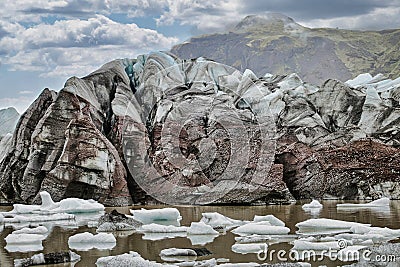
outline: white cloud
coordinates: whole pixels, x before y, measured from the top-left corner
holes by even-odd
[[[391,7],[384,8],[377,8],[366,14],[356,16],[340,17],[329,19],[319,19],[299,22],[302,24],[309,27],[322,27],[350,29],[369,30],[373,30],[392,29],[400,27],[400,7]]]
[[[40,71],[49,76],[56,75],[68,76],[73,75],[83,75],[112,59],[126,57],[135,57],[140,53],[146,53],[153,50],[167,50],[173,45],[178,42],[178,38],[167,37],[154,30],[141,28],[134,24],[124,24],[118,23],[102,15],[96,15],[95,17],[84,20],[77,19],[57,21],[53,24],[46,24],[42,23],[29,28],[14,26],[16,31],[0,40],[0,53],[7,54],[3,59],[3,63],[9,65],[11,70]]]
[[[18,94],[23,95],[29,95],[34,93],[34,92],[29,90],[25,90],[23,91],[19,91]]]

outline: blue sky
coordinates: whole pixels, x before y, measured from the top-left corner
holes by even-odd
[[[246,1],[236,0],[83,0],[0,0],[0,108],[15,106],[19,112],[23,112],[28,106],[45,87],[59,91],[68,77],[75,76],[84,76],[110,60],[117,58],[134,58],[139,54],[157,50],[168,50],[174,45],[184,41],[195,35],[222,31],[237,23],[247,15],[271,12],[278,12],[289,16],[302,25],[310,27],[336,27],[348,29],[379,29],[400,28],[400,0],[342,0],[332,1],[310,0],[250,0]]]

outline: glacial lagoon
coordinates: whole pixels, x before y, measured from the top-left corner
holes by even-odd
[[[191,222],[198,222],[204,212],[217,212],[231,218],[252,221],[255,215],[266,215],[271,214],[285,222],[290,229],[289,237],[297,231],[296,224],[311,218],[327,218],[369,224],[373,226],[400,229],[400,201],[391,201],[390,209],[380,208],[348,209],[337,209],[336,205],[344,201],[322,201],[323,207],[320,211],[304,211],[302,205],[310,201],[299,201],[291,205],[249,206],[191,206],[177,207],[182,217],[181,226],[190,226]],[[163,263],[159,255],[161,250],[169,248],[195,248],[206,247],[213,255],[201,257],[197,260],[228,258],[230,263],[243,263],[247,262],[266,263],[275,263],[280,262],[276,254],[272,254],[272,262],[269,258],[261,259],[256,253],[244,254],[236,253],[231,250],[237,236],[230,231],[216,237],[213,241],[204,245],[193,245],[194,240],[184,237],[180,237],[157,240],[143,240],[144,234],[131,231],[116,233],[116,246],[111,249],[99,249],[93,248],[86,251],[74,251],[81,256],[81,260],[73,265],[79,267],[94,266],[97,259],[101,257],[117,255],[134,251],[139,253],[143,258]],[[89,227],[96,215],[85,214],[78,216],[82,226],[77,227],[72,223],[65,223],[57,222],[43,243],[43,250],[32,252],[7,252],[5,238],[13,231],[12,227],[0,227],[0,266],[13,266],[14,259],[26,258],[38,253],[48,253],[69,250],[68,239],[72,235],[85,232],[96,233],[96,227]],[[289,238],[280,240],[280,242],[268,241],[268,252],[282,250],[289,251],[293,246]],[[328,267],[349,265],[349,262],[331,261],[327,256],[321,261],[316,262],[308,261],[314,266],[324,265]],[[129,214],[129,209],[137,209],[144,208],[148,209],[163,208],[167,206],[135,206],[131,207],[115,208],[119,213]],[[13,207],[2,206],[0,211],[9,211]],[[349,201],[345,203],[364,203],[360,202]],[[106,208],[106,212],[115,209],[113,208]],[[56,266],[71,266],[69,264]],[[399,242],[398,239],[390,242]],[[48,227],[52,223],[46,223]]]

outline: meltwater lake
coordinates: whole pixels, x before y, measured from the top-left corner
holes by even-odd
[[[204,212],[217,212],[231,218],[241,220],[253,220],[255,215],[273,215],[286,223],[286,226],[290,228],[289,238],[265,241],[268,245],[268,252],[282,250],[289,251],[292,247],[293,235],[297,232],[296,224],[311,218],[325,218],[369,224],[373,226],[400,229],[400,201],[390,201],[390,209],[380,208],[338,210],[336,206],[339,203],[364,203],[352,201],[330,201],[322,201],[323,207],[320,211],[311,213],[303,210],[302,205],[310,201],[299,201],[290,205],[250,206],[191,206],[177,207],[182,217],[181,226],[190,226],[191,222],[197,222],[201,219]],[[233,251],[232,246],[236,243],[235,239],[236,235],[229,231],[212,239],[190,239],[186,237],[179,237],[156,240],[146,240],[150,239],[160,239],[160,235],[146,236],[142,233],[138,233],[134,231],[114,232],[117,241],[115,247],[111,249],[91,249],[84,251],[71,249],[81,256],[81,260],[75,263],[61,264],[52,266],[95,266],[96,260],[101,257],[117,255],[134,251],[139,253],[143,258],[161,263],[165,262],[159,256],[161,250],[168,248],[206,248],[213,254],[196,259],[199,260],[214,259],[225,259],[232,263],[245,263],[249,262],[262,263],[275,263],[280,262],[277,257],[262,259],[255,253],[242,254]],[[97,220],[98,214],[83,214],[77,216],[76,221],[48,223],[40,223],[50,229],[48,236],[43,242],[43,248],[36,251],[21,252],[14,248],[8,248],[5,239],[15,228],[23,227],[17,224],[0,226],[0,266],[14,266],[14,259],[26,258],[38,253],[48,253],[69,250],[68,238],[78,233],[89,232],[96,234],[96,227],[91,223]],[[325,256],[322,261],[315,262],[306,260],[303,262],[309,262],[314,266],[324,265],[329,267],[349,265],[353,262],[333,261]],[[121,213],[129,214],[129,209],[145,209],[164,208],[168,206],[135,206],[121,208],[106,208],[107,213],[114,209]],[[0,212],[10,211],[13,207],[1,206]],[[389,242],[398,242],[398,238]],[[400,266],[399,262],[395,266]]]

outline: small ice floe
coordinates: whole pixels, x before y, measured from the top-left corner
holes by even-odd
[[[138,253],[134,252],[129,252],[131,253],[126,253],[121,255],[113,256],[102,257],[98,259],[97,259],[96,263],[95,263],[97,267],[111,267],[130,266],[134,266],[155,267],[172,267],[173,265],[162,264],[146,260],[139,255]]]
[[[212,243],[214,240],[218,235],[188,235],[187,237],[191,242],[191,243],[193,246],[198,245],[203,246],[209,243]]]
[[[200,221],[214,228],[222,227],[226,230],[228,230],[241,225],[245,224],[246,222],[239,220],[232,219],[216,212],[213,212],[209,213],[202,213],[202,217]]]
[[[99,233],[95,235],[92,234],[92,233],[87,232],[83,233],[82,233],[71,236],[68,240],[68,244],[71,249],[73,249],[81,251],[87,251],[91,249],[98,249],[102,250],[111,249],[116,246],[116,239],[113,234],[109,233]]]
[[[64,199],[59,202],[54,202],[48,192],[44,191],[39,193],[41,198],[42,204],[40,205],[13,204],[13,210],[7,213],[22,214],[43,214],[66,213],[91,213],[95,212],[104,211],[104,206],[96,201],[92,200],[86,200],[75,198],[70,198]]]
[[[138,232],[147,233],[180,233],[182,232],[187,233],[188,229],[188,227],[184,226],[163,225],[153,223],[151,224],[146,224],[142,226],[138,229]]]
[[[69,252],[58,252],[46,254],[40,253],[41,254],[36,254],[29,258],[21,259],[15,259],[14,262],[14,266],[17,267],[23,267],[40,265],[53,264],[65,263],[72,262],[70,263],[79,261],[81,257],[77,254],[71,251],[67,251]]]
[[[268,249],[268,245],[265,243],[254,243],[252,244],[234,244],[231,248],[232,251],[239,254],[250,254],[254,253],[257,254],[262,253],[266,253]]]
[[[218,232],[211,227],[211,226],[204,223],[205,222],[199,221],[201,222],[192,222],[190,226],[187,230],[187,234],[190,235],[219,235],[219,232]]]
[[[282,226],[274,226],[270,224],[270,223],[266,221],[261,221],[263,222],[249,223],[241,226],[233,230],[232,233],[237,234],[243,236],[256,234],[257,235],[284,235],[289,233],[290,229],[286,227]]]
[[[193,246],[194,245],[205,245],[205,244],[213,242],[215,238],[219,235],[219,232],[215,230],[209,225],[205,224],[206,223],[199,221],[201,222],[192,222],[190,227],[187,230],[187,236],[190,240]]]
[[[68,221],[76,219],[74,218],[76,217],[72,214],[61,213],[57,214],[40,215],[32,214],[21,215],[15,214],[7,214],[5,218],[4,217],[4,222],[7,224],[24,223],[28,223],[28,222],[32,223],[37,222],[43,222],[64,221]]]
[[[170,249],[165,249],[161,251],[159,255],[163,261],[170,262],[177,262],[194,261],[197,259],[197,255],[196,251],[191,249],[187,249],[169,248]]]
[[[316,209],[320,208],[319,209],[323,208],[323,205],[317,200],[312,200],[311,202],[303,205],[302,208],[305,209]]]
[[[265,221],[269,222],[272,226],[285,226],[285,223],[281,220],[277,218],[273,215],[260,216],[256,215],[255,214],[253,221],[254,222],[261,222]]]
[[[293,242],[293,250],[297,250],[299,251],[306,250],[319,251],[323,251],[340,250],[341,249],[340,245],[338,241],[322,242],[313,242],[302,240],[296,240],[294,241]]]
[[[181,237],[187,237],[187,236],[186,232],[182,232],[164,233],[157,233],[145,232],[143,236],[142,237],[143,240],[149,240],[154,241],[167,239],[171,239]]]
[[[304,204],[302,207],[303,210],[308,213],[312,216],[314,217],[318,217],[323,207],[323,205],[317,200],[312,200],[311,203]]]
[[[7,244],[5,248],[7,251],[12,252],[22,252],[39,251],[43,249],[42,242],[46,237],[46,236],[39,234],[26,234],[28,233],[14,234],[13,233],[8,235],[5,239],[5,240]]]
[[[298,229],[297,234],[308,235],[313,235],[334,234],[350,232],[350,229],[354,226],[371,226],[368,224],[364,224],[353,222],[321,218],[319,219],[311,219],[295,224]]]
[[[396,229],[396,230],[385,227],[385,228],[378,227],[374,227],[366,226],[360,225],[362,226],[353,226],[350,230],[355,234],[369,234],[373,235],[373,234],[377,235],[381,235],[385,237],[396,238],[400,237],[400,229]]]
[[[131,214],[132,214],[134,219],[144,224],[150,224],[154,223],[168,225],[180,226],[180,222],[182,218],[178,209],[174,208],[164,208],[160,209],[154,209],[148,210],[144,209],[138,210],[130,210]]]
[[[44,226],[37,226],[39,227],[30,228],[26,227],[18,230],[13,231],[12,234],[33,234],[46,235],[48,233],[48,229]]]
[[[390,199],[385,197],[368,203],[353,203],[337,204],[337,209],[356,209],[361,208],[359,209],[371,208],[375,208],[390,207]]]

